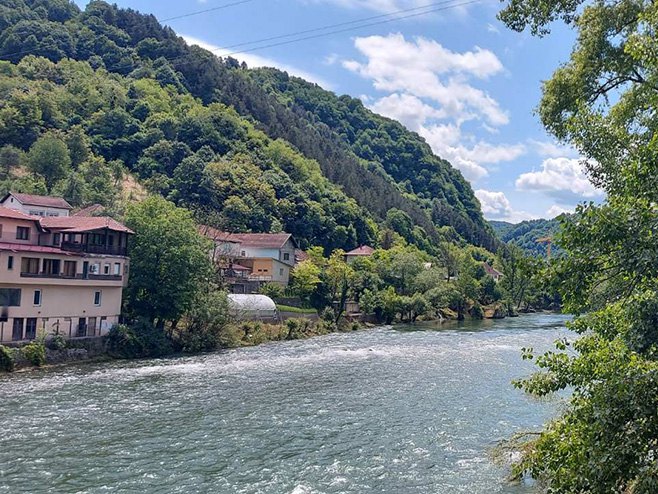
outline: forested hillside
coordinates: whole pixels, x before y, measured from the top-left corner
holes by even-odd
[[[331,234],[331,247],[346,247],[373,240],[374,222],[392,228],[409,241],[427,249],[456,232],[470,242],[494,250],[497,241],[482,216],[469,184],[448,163],[434,156],[422,139],[395,122],[373,114],[352,98],[338,96],[276,70],[251,70],[232,59],[222,60],[196,46],[190,47],[169,28],[162,27],[155,18],[98,1],[90,3],[83,12],[66,0],[11,0],[0,5],[0,58],[16,63],[33,54],[57,62],[65,58],[86,61],[90,67],[123,76],[125,80],[114,79],[126,92],[126,102],[104,93],[112,125],[95,128],[93,112],[74,122],[39,122],[47,112],[30,123],[5,121],[5,127],[28,129],[25,135],[3,142],[25,150],[47,130],[68,130],[78,124],[90,138],[94,154],[127,167],[148,182],[149,188],[220,216],[236,229],[259,230],[283,227],[310,243]],[[175,122],[153,124],[153,114],[162,112],[135,94],[131,86],[146,78],[157,82],[173,100],[191,96],[201,99],[193,104],[197,121],[191,124],[174,108]],[[205,194],[202,174],[178,168],[184,160],[198,159],[196,171],[217,158],[232,163],[222,172],[232,177],[215,180],[212,187],[222,187],[222,194]],[[326,182],[318,191],[308,189],[308,177],[299,177],[286,168],[292,159],[304,160],[317,183],[323,175],[357,203],[348,200]],[[5,69],[5,78],[21,77],[57,85],[71,83],[21,69]],[[5,81],[4,93],[19,98],[15,83]],[[323,225],[304,232],[299,219]],[[22,109],[4,110],[5,118],[21,115]],[[186,189],[175,182],[184,174],[188,180]],[[262,130],[269,138],[286,140],[275,145],[256,129]],[[283,157],[270,149],[277,146],[285,151]],[[245,190],[247,179],[252,179],[253,190]],[[271,190],[259,191],[257,185],[269,185]],[[225,191],[226,183],[242,184]],[[234,107],[237,115],[218,103]],[[215,156],[204,154],[210,146]],[[289,178],[280,180],[281,169]],[[239,115],[253,122],[249,126]]]
[[[516,245],[520,247],[530,255],[537,256],[546,257],[548,244],[545,242],[538,242],[539,239],[548,238],[552,239],[560,229],[560,217],[551,220],[541,219],[524,221],[517,224],[501,221],[490,221],[491,226],[498,236],[503,242]],[[552,243],[551,252],[552,256],[560,255],[562,251],[556,243]]]

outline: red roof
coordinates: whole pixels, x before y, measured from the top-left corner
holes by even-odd
[[[72,214],[72,216],[76,216],[89,217],[96,215],[98,213],[102,213],[105,209],[105,207],[99,204],[94,204],[79,210]]]
[[[344,254],[347,256],[370,256],[374,253],[375,249],[369,246],[365,245],[364,245]]]
[[[27,205],[65,209],[71,210],[72,206],[64,199],[60,197],[44,196],[28,194],[9,192],[0,202],[4,202],[10,195],[17,199],[22,205]]]
[[[198,225],[198,231],[199,233],[214,241],[228,242],[235,243],[240,243],[240,241],[235,239],[231,239],[231,234],[217,229],[207,225]]]
[[[283,247],[288,240],[292,240],[292,235],[287,233],[278,233],[274,234],[270,233],[249,233],[245,234],[231,234],[229,238],[239,241],[242,246],[257,248],[274,248],[278,249]]]
[[[305,251],[300,249],[296,249],[295,252],[295,257],[296,261],[300,263],[309,259],[310,259],[310,257]]]
[[[0,242],[0,250],[4,251],[21,252],[30,252],[43,253],[56,254],[70,256],[82,256],[85,254],[72,252],[62,250],[56,247],[41,246],[25,244],[5,243]]]
[[[41,219],[41,225],[48,229],[63,230],[67,233],[79,233],[102,229],[108,229],[113,231],[129,233],[134,233],[133,231],[110,217],[91,217],[77,216],[61,217],[46,217]]]
[[[485,262],[486,263],[483,263],[485,271],[487,274],[493,277],[499,277],[503,275],[503,274]]]
[[[0,217],[14,219],[32,221],[38,221],[39,218],[31,216],[15,210],[8,208],[0,206]]]

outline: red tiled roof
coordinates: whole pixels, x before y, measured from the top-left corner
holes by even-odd
[[[41,246],[25,244],[5,243],[0,242],[0,250],[4,251],[21,252],[29,252],[42,253],[57,254],[69,256],[82,256],[85,254],[72,252],[62,250],[56,247]]]
[[[217,229],[207,225],[199,225],[197,228],[199,233],[214,241],[218,241],[236,243],[240,243],[239,240],[233,239],[231,238],[231,234]]]
[[[502,276],[502,273],[497,270],[485,262],[486,263],[483,263],[485,271],[487,274],[493,277],[500,276]]]
[[[102,229],[109,229],[113,231],[129,233],[134,233],[133,231],[110,217],[89,217],[77,216],[61,217],[46,217],[41,219],[41,225],[48,229],[63,230],[67,233],[79,233]]]
[[[15,210],[8,208],[0,206],[0,217],[12,219],[26,220],[31,221],[38,221],[39,218],[31,216]]]
[[[94,204],[79,210],[72,214],[72,216],[89,217],[93,216],[97,213],[102,213],[106,208],[100,204]]]
[[[344,254],[347,256],[369,256],[373,254],[375,250],[375,249],[369,246],[365,245],[364,245]]]
[[[11,192],[3,198],[1,202],[3,202],[11,195],[15,197],[21,204],[26,205],[57,208],[72,210],[72,206],[64,199],[60,197],[44,196]]]
[[[295,252],[295,258],[297,262],[302,262],[307,260],[311,258],[310,257],[305,251],[300,249],[296,249]]]
[[[231,234],[230,238],[239,241],[242,246],[258,248],[280,248],[284,246],[287,241],[292,239],[292,235],[287,233],[278,233],[274,234],[270,233],[248,233],[246,234]]]

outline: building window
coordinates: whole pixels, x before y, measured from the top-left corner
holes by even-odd
[[[22,227],[18,226],[16,230],[16,239],[19,240],[29,240],[30,234],[30,228],[26,227]]]
[[[284,269],[282,268],[280,268],[280,276],[283,276],[284,274]]]
[[[64,276],[70,278],[74,278],[76,275],[77,268],[77,264],[76,261],[64,261]]]
[[[118,275],[117,276],[121,275],[121,264],[119,263],[114,263],[114,275]]]
[[[103,268],[104,268],[103,274],[105,275],[109,275],[111,270],[111,266],[109,263],[105,263]]]
[[[61,272],[61,261],[58,259],[43,259],[43,272],[50,275],[59,275]]]
[[[12,337],[12,341],[18,341],[23,340],[23,336],[24,320],[23,318],[13,318]]]
[[[102,297],[102,293],[101,291],[98,291],[94,292],[94,305],[97,306],[101,306]]]
[[[33,340],[36,338],[37,328],[37,318],[27,318],[26,321],[26,326],[25,339],[28,340]]]
[[[34,293],[33,300],[33,304],[36,306],[41,306],[42,300],[42,291],[40,290],[35,290]]]
[[[290,254],[288,253],[284,253],[283,256],[283,260],[285,261],[289,261],[290,259]]]
[[[0,288],[0,307],[19,307],[21,299],[21,289],[5,288]]]
[[[95,263],[90,265],[89,270],[90,274],[99,274],[100,272],[100,265],[99,263]]]
[[[2,224],[0,224],[0,239],[2,236],[2,228],[3,228]]]
[[[246,251],[242,250],[241,253],[241,257],[246,257]]]
[[[8,270],[13,270],[14,262],[14,257],[12,256],[8,256],[7,267]]]
[[[21,273],[30,274],[39,274],[40,259],[36,258],[23,257],[21,261]]]
[[[61,235],[60,233],[57,233],[53,234],[53,240],[52,244],[55,246],[56,246],[60,245],[61,239]]]

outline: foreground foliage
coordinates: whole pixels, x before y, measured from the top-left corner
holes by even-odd
[[[607,192],[607,202],[600,206],[585,203],[577,211],[574,221],[565,222],[559,240],[568,255],[558,262],[554,277],[566,301],[566,309],[579,315],[571,327],[581,336],[574,342],[558,341],[555,351],[537,356],[528,351],[525,358],[536,358],[540,373],[516,384],[529,392],[540,396],[567,388],[574,391],[565,413],[527,446],[526,456],[516,469],[518,475],[528,472],[540,481],[549,493],[658,493],[658,246],[655,235],[658,231],[658,175],[655,133],[658,128],[655,110],[658,99],[658,61],[655,50],[658,9],[656,3],[633,0],[587,3],[583,1],[560,2],[512,0],[500,17],[518,31],[528,27],[537,34],[548,34],[550,21],[561,19],[577,28],[578,39],[570,61],[558,69],[545,85],[539,113],[545,126],[551,133],[575,146],[588,159],[587,166],[593,183]]]

